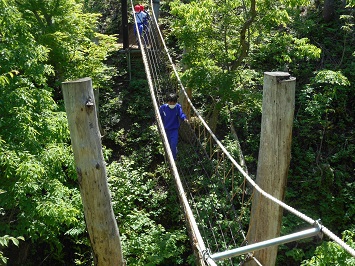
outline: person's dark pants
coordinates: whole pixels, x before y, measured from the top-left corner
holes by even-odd
[[[178,135],[178,129],[174,129],[172,130],[166,130],[167,137],[169,142],[173,157],[174,157],[174,160],[176,160],[177,153]]]
[[[143,33],[144,24],[143,26],[143,23],[137,23],[139,34],[141,37]],[[134,33],[136,37],[137,43],[139,46],[139,43],[137,35],[137,30],[135,25],[134,28]]]

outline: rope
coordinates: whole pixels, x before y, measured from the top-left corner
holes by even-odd
[[[186,217],[189,222],[190,228],[197,242],[196,246],[200,254],[204,254],[202,253],[205,252],[206,248],[203,241],[201,236],[196,222],[188,202],[186,197],[184,191],[177,169],[175,163],[171,150],[168,148],[166,148],[166,153],[167,153],[170,165],[177,187],[180,200],[183,205]],[[155,113],[156,118],[158,122],[158,127],[165,147],[170,147],[164,128],[162,120],[159,113],[159,107],[156,98],[154,88],[152,81],[148,62],[146,54],[144,49],[141,49],[142,55],[143,60],[148,81],[150,91]],[[137,30],[137,34],[140,47],[144,47],[141,38],[139,34],[137,23],[135,16],[134,17],[135,25]],[[217,264],[210,258],[207,258],[208,263],[213,266]],[[132,0],[131,1],[132,12],[134,15],[134,8]],[[154,14],[153,15],[154,20],[156,25],[156,20]]]

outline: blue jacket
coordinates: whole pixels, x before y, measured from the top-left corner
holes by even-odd
[[[182,108],[180,104],[176,104],[176,106],[172,109],[167,105],[169,104],[164,104],[160,106],[159,110],[164,126],[165,129],[168,130],[178,129],[180,125],[179,117],[182,120],[184,120],[188,117],[183,113]]]

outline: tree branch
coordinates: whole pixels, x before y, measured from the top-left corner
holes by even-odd
[[[240,41],[241,51],[239,56],[237,60],[235,60],[232,64],[231,69],[234,70],[239,66],[241,65],[243,59],[247,56],[249,48],[249,43],[246,39],[246,34],[248,30],[254,21],[256,16],[256,0],[251,0],[250,16],[248,20],[246,20],[244,24],[240,33]]]

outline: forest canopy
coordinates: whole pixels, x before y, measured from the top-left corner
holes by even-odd
[[[129,81],[126,55],[118,52],[118,41],[122,34],[120,3],[116,1],[70,0],[0,0],[0,263],[11,265],[91,265],[93,261],[87,235],[60,85],[64,81],[87,77],[92,78],[95,89],[100,89],[100,122],[103,132],[103,142],[114,211],[120,230],[124,256],[129,265],[194,265],[194,259],[169,170],[165,164],[161,142],[154,121],[147,82],[142,62],[136,61]],[[161,19],[163,34],[180,72],[182,81],[190,91],[193,99],[208,122],[221,139],[229,143],[229,149],[236,150],[237,142],[231,131],[237,132],[240,147],[250,173],[255,177],[260,133],[262,78],[264,71],[286,71],[297,78],[296,101],[292,145],[292,155],[285,201],[310,216],[320,218],[324,224],[354,248],[355,242],[355,156],[354,121],[355,117],[354,68],[355,47],[354,14],[355,2],[335,0],[309,1],[282,0],[278,1],[213,1],[209,0],[183,1],[161,1]],[[321,243],[306,241],[280,246],[276,265],[355,265],[354,259],[333,242],[324,238]],[[286,213],[283,220],[282,233],[294,232],[301,226]]]

